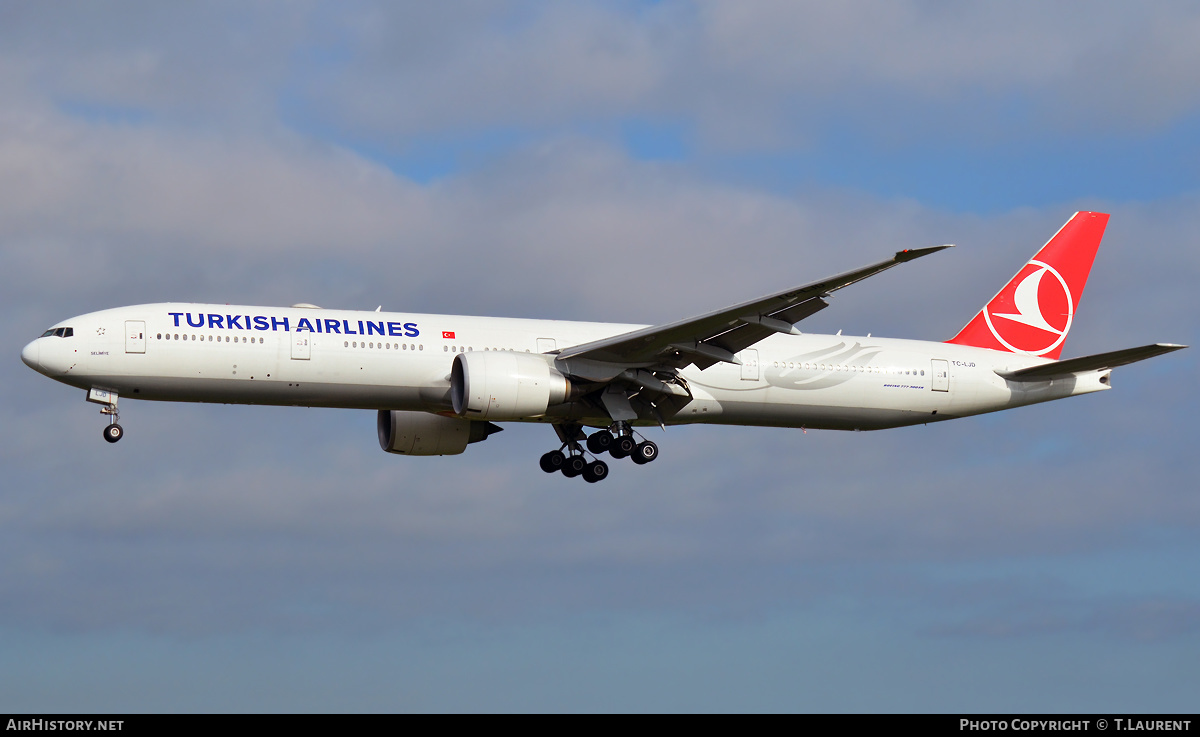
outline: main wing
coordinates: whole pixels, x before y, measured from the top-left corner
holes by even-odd
[[[828,306],[824,300],[830,293],[895,266],[950,247],[943,245],[897,252],[892,258],[851,271],[699,316],[663,325],[650,327],[564,349],[557,356],[556,363],[565,373],[596,381],[608,381],[629,369],[681,369],[693,363],[702,370],[718,362],[740,363],[735,354],[776,333],[799,334],[794,324]]]

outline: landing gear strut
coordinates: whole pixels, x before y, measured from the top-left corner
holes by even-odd
[[[579,441],[585,437],[579,425],[554,425],[555,429],[562,441],[561,449],[549,451],[540,458],[539,465],[547,473],[560,472],[568,478],[582,476],[587,483],[595,483],[602,480],[608,476],[608,465],[597,459],[589,462]]]
[[[614,459],[631,458],[635,464],[643,465],[658,458],[658,448],[656,444],[637,434],[627,422],[616,422],[608,429],[601,429],[586,437],[580,425],[554,425],[555,429],[562,441],[561,449],[549,451],[540,458],[539,465],[547,473],[560,472],[569,479],[580,475],[590,484],[607,478],[609,466],[598,458],[589,463],[586,457],[587,452],[596,457],[607,451]]]
[[[100,410],[101,414],[109,416],[109,424],[103,428],[103,438],[110,443],[117,443],[124,435],[124,430],[118,422],[119,414],[117,405],[118,397],[117,393],[95,388],[91,388],[88,393],[86,401],[102,405]]]
[[[619,459],[629,457],[638,465],[643,465],[658,458],[658,446],[640,435],[635,436],[635,432],[627,422],[616,422],[607,430],[600,430],[590,436],[587,441],[588,449],[597,454],[606,451],[614,458]],[[637,437],[641,437],[640,443]]]

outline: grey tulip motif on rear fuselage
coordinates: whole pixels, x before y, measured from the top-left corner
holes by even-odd
[[[772,363],[764,365],[764,378],[770,385],[788,389],[809,390],[828,388],[848,382],[857,375],[865,372],[872,359],[882,351],[878,346],[864,346],[858,342],[849,345],[843,341],[829,347],[790,357],[785,361],[779,361],[779,368]],[[803,368],[806,363],[811,364],[810,368]]]

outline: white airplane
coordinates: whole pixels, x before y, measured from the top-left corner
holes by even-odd
[[[377,409],[379,442],[384,451],[409,455],[450,455],[501,429],[493,421],[543,422],[553,425],[561,444],[540,458],[541,469],[595,482],[609,475],[602,453],[644,464],[657,458],[658,448],[634,428],[696,423],[848,430],[874,430],[952,419],[1109,389],[1110,369],[1186,347],[1163,343],[1058,361],[1108,219],[1106,213],[1078,212],[954,338],[940,342],[800,333],[795,324],[825,307],[830,293],[895,266],[951,246],[904,250],[879,263],[686,320],[654,326],[459,316],[328,310],[303,303],[287,308],[165,303],[116,308],[77,316],[50,328],[22,349],[23,362],[54,380],[83,389],[110,419],[103,437],[114,444],[125,435],[116,413],[119,396],[153,400]]]

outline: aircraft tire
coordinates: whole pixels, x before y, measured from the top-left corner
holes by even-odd
[[[543,455],[540,459],[539,464],[542,470],[547,473],[553,473],[561,470],[566,460],[566,456],[561,451],[553,450]]]
[[[598,460],[587,465],[583,473],[584,480],[589,483],[595,483],[605,479],[608,475],[609,470],[607,464]]]
[[[632,455],[632,460],[639,465],[643,465],[657,459],[659,451],[656,444],[650,441],[637,444]]]
[[[585,459],[579,455],[574,455],[566,458],[561,470],[564,476],[571,478],[577,477],[583,473],[588,465]]]
[[[589,451],[598,455],[608,451],[612,446],[615,440],[612,434],[607,430],[601,430],[587,437],[586,445]]]
[[[611,456],[618,459],[630,456],[634,451],[637,445],[633,438],[629,436],[621,436],[615,440],[609,451]]]
[[[117,443],[124,435],[123,428],[118,424],[114,423],[107,426],[103,429],[103,436],[106,441],[110,443]]]

